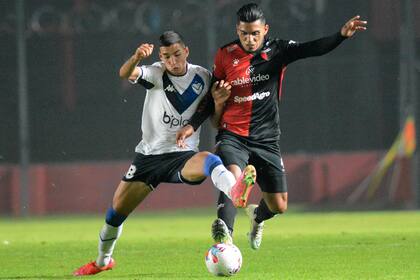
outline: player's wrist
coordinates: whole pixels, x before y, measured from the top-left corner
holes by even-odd
[[[215,108],[215,112],[216,111],[220,110],[224,108],[225,103],[224,102],[222,103],[216,103],[214,104]]]
[[[184,127],[184,128],[188,126],[189,127],[195,132],[198,128],[200,125],[199,125],[195,122],[193,121],[195,120],[190,120]]]
[[[134,54],[131,58],[131,62],[135,65],[137,65],[140,61],[144,59],[145,58],[141,55]]]
[[[342,28],[338,33],[338,34],[340,38],[340,39],[345,40],[343,39],[347,39],[350,37],[346,35],[345,32],[345,30],[344,32]]]
[[[217,102],[215,99],[214,104],[215,111],[219,110],[223,110],[224,106],[225,108],[226,101],[220,102],[221,101]]]

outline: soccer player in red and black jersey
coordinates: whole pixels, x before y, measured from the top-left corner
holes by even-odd
[[[269,29],[262,10],[256,3],[243,5],[238,11],[236,28],[238,39],[220,48],[216,54],[213,77],[222,86],[231,85],[230,95],[208,95],[202,102],[189,124],[179,131],[177,135],[178,145],[182,145],[184,139],[197,129],[208,116],[212,114],[212,121],[218,126],[217,145],[217,153],[228,168],[235,176],[239,176],[242,169],[249,163],[257,168],[257,181],[262,191],[262,198],[259,205],[249,205],[247,210],[251,223],[251,229],[248,235],[251,248],[258,249],[261,243],[264,221],[286,211],[288,199],[285,171],[280,152],[279,104],[283,77],[287,65],[299,59],[326,54],[335,48],[348,37],[352,37],[357,31],[366,29],[367,21],[361,21],[359,15],[351,19],[336,34],[316,40],[302,43],[289,40],[271,39],[267,35]],[[221,193],[218,200],[218,217],[212,227],[212,235],[216,242],[231,242],[231,238],[236,211],[228,198]]]

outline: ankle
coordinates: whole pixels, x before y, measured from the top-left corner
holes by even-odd
[[[97,260],[95,261],[95,265],[99,268],[101,268],[108,265],[110,263],[111,259],[111,257],[109,256],[98,256]]]

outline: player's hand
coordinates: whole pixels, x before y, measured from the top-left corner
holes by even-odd
[[[176,143],[178,147],[182,148],[186,148],[187,146],[185,142],[185,139],[191,136],[194,132],[194,128],[190,125],[187,125],[177,131],[176,136]]]
[[[148,57],[152,54],[154,46],[155,45],[151,44],[146,43],[141,45],[136,49],[135,56],[136,60],[140,60],[144,59]]]
[[[232,87],[229,83],[229,82],[222,80],[214,82],[211,89],[212,96],[214,100],[216,106],[223,106],[230,96]]]
[[[341,29],[341,35],[345,37],[350,37],[354,35],[356,31],[361,30],[366,30],[367,28],[367,21],[360,20],[360,16],[358,15],[348,21]]]

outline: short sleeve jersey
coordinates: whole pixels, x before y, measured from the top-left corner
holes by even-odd
[[[281,89],[284,73],[287,65],[299,59],[326,54],[338,46],[346,37],[342,36],[340,31],[329,36],[312,41],[302,43],[288,40],[266,38],[261,50],[255,53],[248,53],[241,46],[239,39],[219,49],[216,55],[213,75],[216,80],[227,80],[232,86],[231,94],[225,105],[224,112],[219,125],[221,132],[226,131],[257,141],[266,141],[277,140],[280,135],[279,102],[281,95]]]
[[[206,69],[200,66],[187,63],[187,71],[185,75],[181,76],[173,76],[166,71],[162,62],[157,62],[152,65],[145,65],[141,66],[141,74],[137,79],[131,82],[143,85],[147,89],[142,116],[142,139],[135,149],[136,152],[148,155],[190,150],[198,151],[199,137],[200,130],[198,130],[190,137],[186,139],[187,148],[181,148],[176,145],[176,132],[181,128],[188,123],[192,115],[195,111],[200,101],[208,91],[211,77],[211,73]]]

